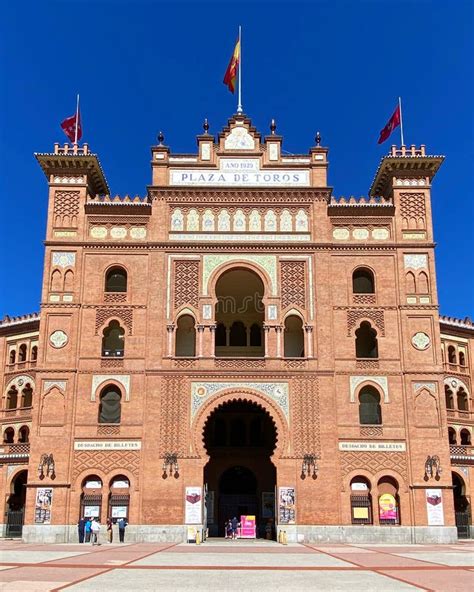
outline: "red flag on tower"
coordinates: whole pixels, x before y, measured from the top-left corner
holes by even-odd
[[[63,120],[60,125],[66,135],[71,142],[76,143],[82,138],[82,128],[80,112],[79,107],[79,94],[77,97],[77,106],[75,115],[74,115]]]
[[[224,76],[223,82],[228,88],[234,94],[236,85],[237,73],[240,60],[240,34],[237,41],[231,58]]]
[[[378,144],[380,144],[387,140],[396,127],[398,127],[401,123],[401,115],[400,102],[396,108],[389,120],[383,129],[381,130],[380,135],[378,140]]]

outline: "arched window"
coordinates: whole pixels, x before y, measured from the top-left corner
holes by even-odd
[[[29,383],[23,388],[22,392],[22,396],[21,407],[30,407],[32,406],[32,402],[33,390],[30,384]]]
[[[37,361],[38,352],[38,348],[36,345],[32,347],[31,352],[31,361]]]
[[[448,362],[451,364],[456,364],[457,362],[456,355],[456,351],[454,346],[450,345],[448,348]]]
[[[369,269],[365,268],[357,268],[353,273],[352,279],[353,291],[354,294],[371,294],[375,293],[375,285],[374,276],[373,272]]]
[[[351,504],[351,514],[352,524],[373,524],[372,503],[372,497],[370,493],[370,483],[365,477],[357,476],[352,479],[350,484],[351,494],[350,498]]]
[[[73,291],[74,279],[74,275],[73,271],[69,269],[69,270],[66,271],[64,276],[63,291],[67,292],[71,292]]]
[[[21,344],[19,348],[19,356],[18,361],[19,363],[24,362],[26,361],[27,355],[27,345],[25,344]]]
[[[110,483],[109,488],[110,494],[109,492],[108,517],[114,522],[115,522],[122,518],[128,522],[129,516],[130,494],[130,483],[127,477],[123,475],[118,475],[113,477]]]
[[[62,283],[62,277],[61,272],[57,269],[55,270],[54,270],[51,276],[51,280],[50,289],[52,292],[56,292],[61,291]]]
[[[230,331],[230,346],[236,346],[245,347],[247,344],[247,338],[245,324],[241,321],[236,321],[232,323]]]
[[[465,360],[465,356],[464,352],[460,351],[459,354],[459,364],[460,366],[464,366],[466,365]]]
[[[410,271],[406,274],[406,292],[409,294],[414,294],[416,293],[415,282],[415,278],[414,274]]]
[[[28,443],[29,441],[29,428],[26,426],[22,426],[19,431],[18,442],[21,443]]]
[[[3,441],[5,444],[9,444],[14,443],[14,429],[10,427],[4,431],[3,437]]]
[[[470,446],[471,444],[471,435],[469,430],[467,429],[462,429],[460,433],[460,444]]]
[[[304,357],[304,337],[303,324],[301,318],[295,315],[290,315],[285,319],[284,340],[284,357]]]
[[[445,387],[445,392],[446,408],[449,409],[453,409],[455,408],[454,403],[454,398],[453,393],[450,388],[446,384]]]
[[[361,425],[378,425],[382,424],[382,415],[380,401],[380,393],[372,386],[364,386],[359,395],[359,420]]]
[[[215,335],[215,346],[226,346],[226,328],[224,324],[222,323],[217,323]]]
[[[371,326],[369,322],[364,321],[361,324],[360,328],[355,331],[356,337],[355,343],[356,351],[356,358],[378,358],[378,352],[377,333]]]
[[[113,267],[107,271],[106,275],[105,284],[105,292],[127,292],[127,273],[124,268],[118,267]]]
[[[250,346],[259,347],[262,345],[262,331],[261,326],[256,323],[253,323],[250,328]]]
[[[16,409],[18,404],[18,392],[17,388],[14,386],[8,391],[6,399],[6,409]]]
[[[457,443],[456,436],[456,432],[453,427],[452,429],[451,426],[448,430],[449,444],[454,445],[458,444]]]
[[[15,364],[16,360],[16,350],[14,349],[10,351],[9,358],[9,363],[11,364]]]
[[[420,272],[418,276],[418,293],[424,294],[428,294],[429,292],[428,276],[424,272]]]
[[[180,357],[195,357],[195,323],[194,318],[190,315],[183,315],[178,318],[175,339],[176,339],[175,346],[175,356]]]
[[[113,357],[124,357],[124,337],[125,331],[120,325],[118,321],[114,320],[109,323],[109,325],[104,329],[102,343],[102,356]]]
[[[399,488],[397,481],[393,478],[389,476],[385,476],[380,479],[378,483],[378,489],[379,497],[378,501],[379,511],[379,522],[381,526],[386,525],[396,525],[400,524],[400,508],[398,492]]]
[[[104,388],[100,396],[99,413],[98,423],[102,424],[119,424],[121,420],[121,394],[116,386],[111,385]]]
[[[102,480],[96,475],[90,475],[83,480],[82,485],[81,503],[80,516],[85,519],[94,517],[100,520],[101,518],[102,496]],[[88,541],[89,533],[86,533],[86,541]]]
[[[462,387],[460,387],[457,392],[457,406],[458,410],[463,411],[469,411],[468,396],[467,394]]]

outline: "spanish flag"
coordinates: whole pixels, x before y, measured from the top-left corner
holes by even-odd
[[[231,58],[224,77],[223,82],[233,94],[234,93],[236,84],[237,72],[240,59],[240,39],[238,39],[235,46],[233,54]]]

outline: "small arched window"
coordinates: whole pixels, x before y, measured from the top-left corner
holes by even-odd
[[[27,345],[25,344],[21,344],[19,348],[19,357],[18,359],[19,363],[24,362],[26,361],[27,355]]]
[[[245,324],[241,321],[236,321],[232,323],[230,331],[230,346],[246,347],[247,343],[247,338]]]
[[[466,365],[465,360],[465,356],[464,352],[460,351],[459,354],[459,365],[464,367]]]
[[[178,318],[177,325],[176,334],[175,355],[178,357],[195,357],[195,323],[194,318],[190,315],[183,315]]]
[[[32,406],[32,402],[33,390],[30,384],[28,384],[23,388],[22,393],[22,397],[21,406],[27,408],[25,407],[30,407]]]
[[[105,292],[127,292],[127,273],[124,268],[118,267],[113,267],[107,271],[106,275],[105,284]]]
[[[448,348],[448,362],[451,364],[456,364],[457,362],[456,355],[456,351],[454,346],[450,345]]]
[[[219,347],[222,346],[226,346],[226,328],[224,324],[222,323],[217,323],[215,334],[215,346]]]
[[[453,427],[452,429],[451,426],[448,430],[449,444],[452,445],[456,445],[457,441],[456,436],[456,432]]]
[[[9,427],[4,431],[3,438],[3,442],[6,444],[10,444],[14,443],[14,435],[15,433],[13,428]]]
[[[284,340],[284,357],[304,357],[304,340],[303,323],[300,317],[294,315],[290,315],[285,319]]]
[[[350,484],[351,494],[350,498],[351,504],[351,512],[352,524],[372,524],[373,522],[372,504],[371,487],[369,482],[365,477],[357,476],[352,479]]]
[[[373,272],[369,269],[365,268],[357,268],[353,273],[352,279],[353,291],[354,294],[375,294],[375,283],[374,276]]]
[[[99,413],[98,423],[102,424],[119,424],[121,420],[121,395],[116,386],[109,386],[104,388],[100,396]]]
[[[382,415],[380,401],[380,394],[375,388],[369,385],[362,389],[359,395],[359,420],[361,425],[378,425],[382,424]]]
[[[421,271],[418,277],[418,293],[424,294],[428,294],[429,292],[429,286],[428,277],[426,273],[422,272]]]
[[[9,363],[11,364],[15,364],[16,360],[16,351],[17,350],[13,349],[10,351],[9,358]]]
[[[449,389],[448,385],[445,385],[445,394],[446,408],[449,409],[454,409],[454,399],[453,392]]]
[[[6,401],[6,409],[16,409],[18,404],[18,392],[17,388],[14,386],[8,391]]]
[[[260,325],[256,323],[251,324],[250,333],[250,346],[256,347],[260,347],[262,344],[262,330]]]
[[[363,321],[360,328],[355,331],[356,338],[355,343],[356,353],[356,358],[378,358],[378,352],[377,333],[371,326],[369,322]]]
[[[378,503],[379,507],[379,522],[381,526],[388,525],[386,526],[400,524],[400,504],[398,492],[399,488],[398,483],[395,479],[389,476],[384,476],[379,480],[377,488],[379,495]]]
[[[460,443],[461,445],[470,446],[471,444],[471,435],[469,430],[467,429],[462,429],[460,433]]]
[[[38,352],[38,348],[37,346],[33,346],[31,350],[31,361],[37,361]]]
[[[458,410],[463,411],[469,411],[468,396],[467,394],[462,387],[460,387],[457,392],[457,404]]]
[[[22,426],[19,431],[18,442],[21,443],[28,443],[29,441],[29,428],[26,426]]]
[[[124,337],[125,331],[120,325],[118,321],[114,320],[109,323],[109,324],[104,330],[102,344],[102,356],[111,357],[124,357]]]

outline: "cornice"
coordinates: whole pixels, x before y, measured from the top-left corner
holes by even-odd
[[[261,188],[220,188],[216,189],[188,187],[184,188],[176,187],[162,187],[148,186],[147,190],[153,201],[160,200],[173,204],[224,203],[237,203],[241,204],[252,203],[258,204],[279,203],[285,204],[310,203],[317,201],[329,203],[333,188],[289,188],[283,189]]]

